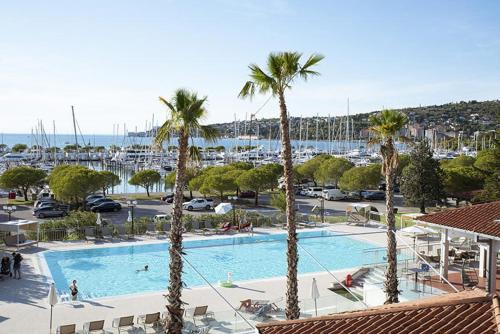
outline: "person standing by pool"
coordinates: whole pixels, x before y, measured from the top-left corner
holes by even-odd
[[[22,255],[18,252],[14,252],[12,253],[13,259],[13,277],[16,278],[21,279],[21,270],[20,272],[21,266],[21,262],[23,259]]]
[[[71,298],[74,302],[75,301],[77,300],[78,290],[76,282],[78,281],[74,280],[73,281],[69,288],[71,293]]]

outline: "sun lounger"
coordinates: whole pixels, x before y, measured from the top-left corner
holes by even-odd
[[[19,243],[18,240],[18,236],[16,235],[5,236],[4,241],[6,246],[19,248],[20,247],[25,247],[33,245],[38,243],[37,241],[33,240],[27,240],[25,235],[23,234],[19,234]]]
[[[101,320],[97,321],[93,321],[85,323],[84,323],[83,327],[83,331],[85,334],[94,333],[104,333],[104,320]]]
[[[143,315],[139,315],[137,318],[137,322],[138,324],[143,326],[144,327],[144,331],[146,334],[147,330],[147,326],[150,326],[151,328],[158,327],[160,324],[160,311],[156,313],[147,314]]]
[[[113,239],[112,231],[109,227],[105,226],[101,229],[103,239]]]
[[[314,228],[319,226],[316,222],[312,222],[308,221],[309,222],[301,222],[297,224],[301,227],[310,228]]]
[[[58,327],[56,333],[59,334],[76,334],[76,326],[75,324],[72,324],[68,325],[62,325]]]
[[[118,329],[118,333],[120,333],[123,328],[129,327],[133,328],[134,326],[134,321],[133,323],[134,317],[135,316],[126,316],[124,317],[116,318],[113,320],[112,327]]]
[[[86,227],[85,230],[85,239],[87,242],[92,241],[94,241],[95,242],[97,238],[95,232],[95,228],[90,227]]]
[[[125,226],[121,225],[117,225],[116,228],[121,239],[129,240],[127,239],[133,239],[133,236],[127,233],[126,232]]]
[[[206,311],[208,310],[208,306],[206,305],[202,305],[204,306],[198,306],[194,308],[190,309],[187,309],[185,312],[187,317],[191,317],[193,319],[193,323],[196,324],[196,319],[200,319],[200,317],[203,321],[209,317],[213,317],[214,313],[210,311]]]

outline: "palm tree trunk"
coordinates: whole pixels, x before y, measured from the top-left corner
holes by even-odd
[[[289,123],[286,104],[283,92],[279,92],[279,99],[281,131],[282,155],[284,170],[285,195],[286,201],[286,214],[288,234],[287,243],[287,269],[286,308],[285,312],[287,319],[299,319],[300,313],[298,294],[298,283],[297,274],[298,260],[297,239],[295,219],[295,211],[293,185],[293,174],[292,155],[289,131]]]
[[[397,266],[397,246],[395,233],[396,231],[396,224],[394,210],[394,178],[397,165],[394,161],[397,161],[397,153],[393,145],[391,137],[381,150],[384,162],[384,166],[386,185],[386,201],[387,223],[387,257],[388,265],[386,273],[385,289],[386,295],[386,299],[385,304],[399,303],[398,296],[399,292],[398,289]]]
[[[170,243],[169,254],[170,258],[169,271],[169,278],[167,314],[167,321],[165,327],[168,334],[180,334],[183,326],[182,314],[183,315],[181,296],[182,292],[182,274],[183,264],[181,255],[182,253],[182,234],[183,230],[182,221],[182,210],[183,194],[188,147],[188,135],[182,130],[179,135],[179,144],[176,176],[174,190],[174,195],[172,211],[172,227],[170,235]]]

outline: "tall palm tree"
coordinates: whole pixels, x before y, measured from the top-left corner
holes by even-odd
[[[199,133],[205,140],[215,141],[217,137],[217,132],[213,127],[201,125],[200,120],[207,114],[204,105],[207,97],[198,98],[197,94],[184,89],[177,89],[170,101],[160,97],[160,101],[166,105],[170,117],[161,127],[158,131],[155,140],[160,145],[165,141],[170,141],[172,135],[178,136],[178,147],[172,213],[172,226],[170,236],[170,243],[169,254],[170,258],[167,315],[167,322],[165,328],[169,334],[180,334],[182,329],[182,302],[181,297],[183,284],[182,279],[183,262],[182,257],[182,212],[183,192],[185,184],[186,166],[188,158],[199,160],[200,154],[197,146],[189,145],[189,139]]]
[[[383,110],[378,114],[370,116],[371,131],[374,135],[370,143],[376,143],[380,144],[380,152],[383,160],[382,171],[385,177],[386,185],[387,238],[387,256],[388,264],[385,285],[386,299],[385,304],[398,303],[398,299],[397,258],[396,248],[397,246],[395,232],[396,230],[394,208],[394,184],[398,162],[398,153],[394,143],[395,137],[406,124],[408,120],[405,114],[392,110]]]
[[[254,97],[256,90],[261,94],[271,93],[272,97],[277,97],[279,102],[281,130],[282,156],[284,168],[285,187],[286,197],[286,214],[288,231],[287,246],[287,262],[288,266],[287,279],[286,302],[286,315],[287,319],[295,319],[299,318],[300,312],[298,298],[297,271],[298,260],[293,183],[293,176],[292,155],[289,130],[289,117],[285,100],[285,91],[290,88],[297,77],[307,80],[309,76],[319,75],[319,73],[310,69],[324,58],[323,56],[315,54],[311,55],[303,64],[300,63],[301,53],[295,52],[270,53],[267,60],[267,73],[256,64],[249,65],[251,80],[246,82],[239,94],[241,98]]]

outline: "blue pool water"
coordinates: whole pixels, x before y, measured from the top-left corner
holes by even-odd
[[[81,298],[94,298],[165,290],[168,283],[168,243],[161,243],[76,250],[43,252],[45,259],[58,290],[66,292],[72,280],[77,279]],[[188,261],[196,267],[212,284],[226,279],[228,271],[233,273],[233,282],[286,276],[286,234],[274,234],[249,237],[239,237],[185,241],[184,245]],[[372,257],[368,260],[362,250],[375,247],[375,245],[332,233],[324,230],[298,233],[300,244],[326,267],[331,270],[350,268],[376,261],[382,262],[382,252],[377,259]],[[299,247],[299,273],[307,273],[324,271],[310,256]],[[206,283],[185,263],[183,277],[187,287],[200,286]],[[149,264],[149,271],[135,271]]]

